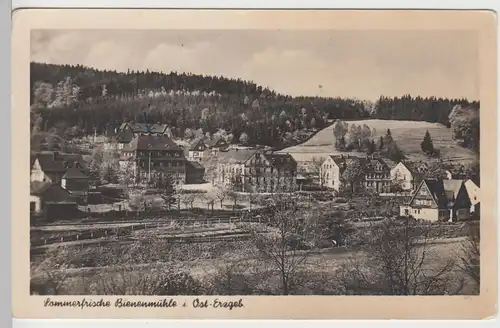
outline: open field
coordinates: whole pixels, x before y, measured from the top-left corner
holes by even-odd
[[[83,293],[79,289],[83,285],[87,289],[97,283],[111,279],[119,279],[120,274],[127,270],[129,276],[141,276],[153,272],[159,272],[177,267],[183,270],[188,270],[191,276],[201,280],[210,279],[221,267],[220,257],[201,258],[187,258],[181,263],[157,261],[149,263],[128,264],[124,265],[119,264],[95,267],[91,266],[64,269],[64,274],[67,278],[65,282],[69,294]],[[315,251],[300,268],[316,275],[327,274],[331,280],[335,278],[337,270],[354,261],[370,261],[365,249],[361,248],[335,248]],[[428,251],[427,258],[424,265],[431,272],[437,270],[441,263],[458,258],[458,254],[463,238],[451,238],[442,240],[434,240]],[[221,254],[225,259],[225,265],[237,264],[243,260],[250,275],[252,268],[259,267],[259,261],[250,254],[246,256],[242,254],[233,256],[231,251]],[[470,282],[465,282],[463,293],[469,295],[473,286]],[[85,294],[95,293],[97,291],[86,290]]]
[[[385,135],[387,129],[390,129],[394,140],[409,159],[413,161],[421,161],[428,160],[421,151],[420,144],[427,129],[430,133],[435,147],[440,150],[442,159],[446,161],[450,161],[458,163],[467,163],[475,160],[475,154],[470,150],[460,147],[452,138],[452,130],[438,123],[433,123],[418,121],[375,120],[344,121],[350,125],[352,124],[361,125],[366,124],[372,129],[376,129],[376,141],[381,136]],[[283,149],[282,152],[288,152],[298,161],[311,161],[315,156],[317,159],[331,155],[337,155],[343,153],[333,148],[334,137],[333,134],[333,124],[319,132],[309,140],[299,145]],[[343,154],[360,155],[361,153],[351,152]]]

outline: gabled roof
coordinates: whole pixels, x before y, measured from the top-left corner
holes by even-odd
[[[176,151],[183,151],[180,147],[168,137],[164,135],[159,136],[145,135],[139,135],[134,138],[129,144],[124,147],[124,151],[149,150],[156,150],[161,151],[165,150]]]
[[[221,142],[224,144],[222,145],[227,145],[227,143],[225,139],[221,137],[216,137],[212,139],[206,141],[207,146],[211,147],[215,147],[217,144],[217,143]]]
[[[41,152],[34,157],[39,161],[42,171],[49,173],[60,173],[64,172],[73,167],[80,166],[80,168],[85,169],[86,165],[85,161],[83,159],[82,155],[78,154],[70,154],[55,152]]]
[[[395,162],[389,159],[385,158],[384,157],[383,161],[389,168],[390,169],[394,168],[398,163]]]
[[[431,179],[424,179],[421,184],[421,187],[424,183],[428,188],[431,195],[435,201],[439,208],[447,208],[448,200],[445,189],[443,184],[443,180]]]
[[[66,171],[62,178],[65,179],[87,179],[88,177],[87,175],[82,172],[83,171],[77,168],[71,168]]]
[[[219,153],[217,160],[217,163],[226,164],[242,164],[247,160],[255,153],[256,153],[256,150],[235,150],[233,151],[223,152]]]
[[[421,173],[418,168],[418,166],[416,163],[408,161],[400,161],[396,166],[400,164],[407,168],[414,177],[420,176],[421,174]],[[393,169],[395,167],[394,165]]]
[[[189,150],[191,151],[196,150],[197,147],[201,144],[202,144],[208,147],[206,143],[203,139],[200,138],[196,140],[190,145]]]
[[[416,191],[410,202],[410,204],[417,195],[418,195],[418,191],[425,185],[428,189],[431,195],[439,208],[443,209],[448,208],[448,205],[453,205],[463,184],[463,180],[457,180],[449,179],[451,180],[433,179],[424,179],[419,186]]]
[[[263,155],[269,162],[273,167],[278,168],[283,168],[294,169],[297,167],[297,163],[293,157],[290,154],[286,153],[264,153]]]
[[[446,190],[451,197],[452,202],[456,199],[459,192],[464,182],[463,180],[449,179],[445,179],[447,180],[443,180],[443,185],[445,190],[445,192]]]
[[[370,172],[375,171],[377,165],[382,165],[382,168],[386,170],[390,170],[390,168],[385,161],[380,158],[359,158],[360,162],[365,172]]]
[[[36,181],[34,181],[30,183],[30,195],[40,196],[41,195],[52,186],[52,183],[48,182]]]
[[[159,133],[163,134],[166,133],[167,125],[161,124],[136,123],[123,123],[120,127],[120,131],[124,131],[129,130],[134,133],[155,133],[155,134]]]
[[[124,130],[126,131],[120,131],[115,137],[117,142],[122,143],[128,143],[132,141],[134,137],[134,133],[128,130]]]

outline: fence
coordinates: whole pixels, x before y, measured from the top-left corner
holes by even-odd
[[[259,216],[250,216],[246,217],[211,218],[201,219],[170,219],[158,221],[143,222],[139,221],[133,222],[128,221],[116,222],[114,223],[131,223],[132,225],[121,227],[116,227],[96,228],[97,224],[105,225],[109,224],[104,222],[98,223],[93,223],[93,227],[92,231],[77,231],[73,234],[62,236],[50,237],[46,238],[42,237],[38,240],[34,240],[30,242],[31,247],[35,247],[59,243],[80,241],[97,239],[107,237],[124,237],[129,236],[135,231],[148,229],[165,227],[180,228],[181,231],[188,227],[208,227],[217,224],[256,223],[267,223]],[[209,238],[207,237],[194,237],[186,236],[181,238],[182,242],[187,242],[197,240],[196,238]],[[76,227],[81,226],[89,226],[84,223],[74,224],[68,223],[63,225]],[[235,232],[228,232],[227,235],[235,236]]]

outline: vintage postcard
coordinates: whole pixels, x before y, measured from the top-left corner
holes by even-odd
[[[496,15],[487,11],[195,10],[38,10],[17,10],[13,16],[13,181],[13,316],[20,318],[367,319],[481,319],[496,315],[497,286],[496,147]]]

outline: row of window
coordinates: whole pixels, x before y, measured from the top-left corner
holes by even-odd
[[[160,163],[155,162],[151,162],[151,167],[184,167],[184,163],[180,162],[158,162]],[[140,161],[139,164],[141,168],[145,168],[149,167],[149,165],[148,161]]]
[[[156,157],[181,157],[181,153],[179,152],[159,151],[150,151],[152,152],[144,151],[140,151],[139,153],[138,151],[138,156],[143,157],[149,157],[147,156]],[[132,157],[134,153],[132,152],[128,152],[125,154],[129,155],[126,157]]]
[[[431,206],[432,205],[432,201],[431,200],[427,200],[417,199],[415,201],[415,205],[427,206]]]

